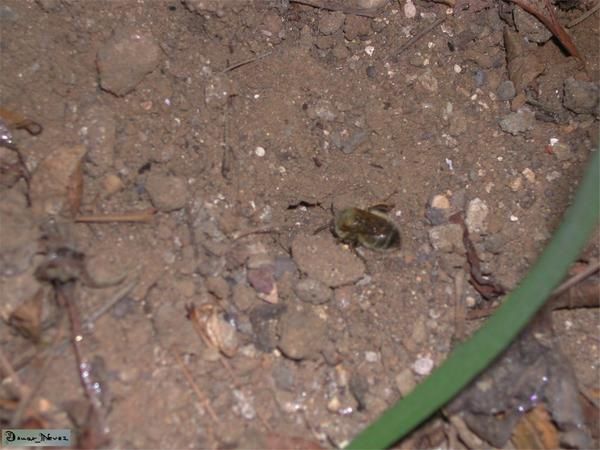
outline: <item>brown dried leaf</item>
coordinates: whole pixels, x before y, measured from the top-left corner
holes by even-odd
[[[519,421],[513,431],[512,441],[517,449],[554,449],[559,448],[559,434],[552,421],[544,405],[540,404],[525,414]]]
[[[191,321],[196,332],[209,347],[216,348],[223,354],[228,357],[232,357],[236,354],[239,345],[235,328],[223,318],[222,313],[216,306],[207,303],[196,307],[192,304],[186,305],[186,317]]]
[[[42,303],[45,295],[45,288],[40,288],[32,297],[24,302],[11,313],[9,317],[9,325],[15,329],[25,337],[35,342],[39,342],[42,330],[42,311],[43,307]]]

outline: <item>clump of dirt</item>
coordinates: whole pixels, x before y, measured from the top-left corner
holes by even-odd
[[[135,448],[341,446],[422,379],[448,355],[456,329],[456,301],[473,310],[491,303],[470,283],[457,299],[455,282],[475,253],[480,260],[479,274],[507,291],[515,287],[545,245],[571,199],[591,152],[598,149],[599,22],[591,18],[567,28],[586,64],[568,54],[538,21],[512,4],[479,2],[450,14],[446,6],[430,2],[363,1],[349,2],[253,1],[77,2],[72,0],[6,1],[0,7],[3,64],[0,92],[3,144],[0,148],[0,286],[3,298],[0,338],[3,351],[25,385],[34,385],[41,362],[50,350],[53,358],[36,395],[63,412],[41,422],[52,427],[90,429],[90,421],[70,421],[66,416],[86,417],[76,362],[68,347],[53,344],[61,312],[47,313],[54,288],[34,274],[42,262],[48,222],[65,225],[64,247],[85,256],[85,267],[93,280],[124,280],[93,287],[75,278],[74,302],[84,326],[80,350],[99,386],[109,446]],[[380,203],[389,206],[387,216],[400,231],[402,248],[380,251],[344,245],[330,231],[333,213],[347,207],[367,209]],[[564,311],[555,325],[581,386],[598,389],[597,317],[585,311]],[[37,344],[11,319],[23,304],[32,304],[40,336]],[[561,23],[573,22],[589,7],[583,0],[574,9],[555,11]],[[600,257],[596,238],[581,257],[587,263]],[[463,228],[450,218],[462,213],[472,247],[465,248]],[[29,133],[23,119],[43,126],[42,133]],[[193,307],[206,314],[189,321]],[[474,321],[461,324],[470,332],[480,324]]]

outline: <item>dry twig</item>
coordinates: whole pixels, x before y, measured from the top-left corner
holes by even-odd
[[[75,218],[75,222],[82,223],[100,223],[123,222],[139,222],[146,223],[152,220],[157,210],[153,208],[148,208],[148,209],[137,211],[131,211],[120,213],[111,213],[95,215],[78,216]]]

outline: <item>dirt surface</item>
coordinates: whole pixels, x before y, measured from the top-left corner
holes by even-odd
[[[524,24],[516,35],[528,70],[507,69],[506,4],[479,2],[452,17],[443,5],[417,0],[415,17],[404,3],[378,1],[373,10],[358,1],[353,10],[332,12],[288,1],[145,1],[3,0],[0,4],[1,60],[0,105],[44,126],[37,137],[19,129],[12,132],[32,176],[31,185],[3,170],[1,200],[0,288],[2,293],[0,343],[25,384],[33,385],[42,359],[28,360],[33,350],[51,342],[58,326],[49,312],[38,347],[7,323],[19,304],[50,288],[33,275],[44,257],[37,245],[51,217],[66,234],[71,246],[85,255],[85,266],[94,280],[127,279],[109,287],[76,286],[76,307],[85,320],[115,298],[118,302],[90,325],[80,344],[102,400],[111,447],[156,448],[265,447],[265,435],[299,436],[325,447],[340,447],[445,359],[455,330],[455,279],[466,263],[461,227],[447,218],[462,210],[484,272],[508,290],[513,289],[546,244],[571,199],[592,150],[598,146],[599,23],[596,15],[569,30],[587,63],[587,72],[552,39],[533,45]],[[400,230],[402,248],[383,251],[348,247],[325,228],[334,212],[346,207],[366,208],[381,203],[394,206],[388,215]],[[581,385],[598,390],[598,316],[592,309],[555,312],[555,327]],[[80,419],[83,394],[70,346],[54,356],[38,395]],[[74,217],[149,210],[148,222],[72,223]],[[584,1],[568,11],[556,10],[561,24],[570,22],[590,6]],[[463,298],[470,309],[488,303],[467,283]],[[582,256],[585,262],[599,258],[597,234]],[[16,152],[1,147],[2,164],[16,165]],[[443,18],[418,41],[404,48],[410,38]],[[77,175],[82,168],[83,193],[78,203]],[[470,321],[466,330],[475,330],[481,322]]]

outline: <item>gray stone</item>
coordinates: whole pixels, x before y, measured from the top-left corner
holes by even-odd
[[[331,300],[332,294],[331,289],[324,284],[312,278],[306,278],[297,282],[294,288],[295,293],[302,301],[313,304],[322,304]]]
[[[145,187],[150,197],[152,203],[159,211],[168,212],[183,208],[187,203],[189,196],[185,179],[178,177],[152,172],[146,182]]]
[[[329,35],[334,33],[340,29],[344,23],[346,17],[344,13],[340,11],[336,11],[329,13],[324,13],[319,20],[318,25],[319,32],[325,35]]]
[[[503,101],[508,101],[513,99],[516,95],[516,90],[514,84],[511,80],[504,80],[498,87],[496,93],[499,99]]]
[[[520,110],[516,112],[510,113],[502,118],[499,123],[501,129],[504,131],[513,135],[517,135],[533,129],[535,122],[535,116],[533,112],[526,110]]]
[[[563,103],[566,108],[576,113],[587,114],[598,114],[599,94],[599,89],[597,84],[591,82],[569,78],[564,82],[564,94]]]
[[[326,341],[326,322],[320,318],[310,310],[296,310],[292,309],[283,314],[280,323],[280,332],[281,337],[278,346],[282,353],[287,357],[294,360],[313,359],[317,359]]]
[[[160,62],[161,51],[159,46],[151,35],[132,27],[121,27],[116,29],[112,37],[99,48],[96,59],[101,88],[118,96],[123,96],[135,89],[145,76],[155,70]]]
[[[485,233],[487,230],[487,224],[486,222],[489,209],[486,203],[479,198],[475,198],[468,203],[465,220],[469,233]]]
[[[445,224],[432,227],[429,231],[429,239],[432,247],[436,250],[448,253],[456,252],[464,255],[465,251],[463,240],[463,232],[462,227],[458,224]]]

